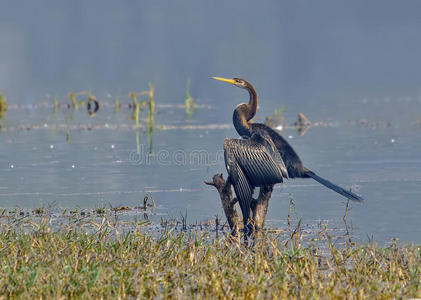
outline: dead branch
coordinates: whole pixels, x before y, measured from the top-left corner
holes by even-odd
[[[222,174],[217,174],[213,176],[212,182],[205,182],[205,184],[213,186],[218,190],[226,217],[230,227],[233,232],[237,232],[239,229],[240,220],[237,212],[234,206],[237,201],[237,199],[233,197],[230,180],[225,181]],[[259,230],[263,228],[267,212],[269,202],[273,189],[273,185],[260,187],[260,191],[258,199],[253,199],[251,206],[252,212],[252,221]]]

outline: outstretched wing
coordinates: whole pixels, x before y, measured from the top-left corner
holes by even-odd
[[[248,220],[250,213],[250,208],[252,197],[253,190],[253,186],[251,185],[236,159],[231,147],[225,147],[225,141],[224,144],[224,150],[225,162],[226,168],[228,172],[230,180],[234,188],[235,193],[239,202],[243,217],[244,224],[246,224]]]
[[[254,187],[268,185],[282,182],[284,178],[288,178],[288,174],[284,163],[281,158],[279,153],[271,140],[259,135],[254,135],[249,139],[242,140],[240,139],[225,139],[224,144],[225,161],[226,167],[231,179],[234,189],[242,210],[244,222],[247,222],[250,211],[250,207],[252,199],[252,194]]]
[[[281,135],[271,128],[263,124],[259,123],[252,123],[251,126],[253,131],[261,134],[265,134],[269,135],[271,140],[280,154],[287,167],[289,178],[301,177],[308,177],[305,173],[305,169],[298,155],[286,139],[284,139]]]

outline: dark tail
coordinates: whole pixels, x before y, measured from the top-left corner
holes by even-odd
[[[329,181],[321,177],[320,177],[313,172],[309,170],[304,173],[307,175],[323,185],[336,192],[351,200],[359,202],[363,202],[364,200],[363,198],[351,192],[344,189],[337,185],[336,185]]]

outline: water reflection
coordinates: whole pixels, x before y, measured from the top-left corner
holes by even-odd
[[[148,90],[143,91],[139,92],[133,92],[129,93],[129,98],[132,98],[132,103],[128,106],[132,108],[132,114],[131,119],[135,121],[136,135],[137,154],[140,154],[140,135],[139,131],[140,125],[140,112],[145,110],[146,106],[148,108],[147,113],[147,117],[144,121],[145,125],[147,138],[149,145],[149,152],[152,153],[152,136],[154,128],[155,99],[154,98],[154,87],[150,82],[148,85]],[[139,96],[147,96],[147,100],[142,100],[138,101],[137,98]],[[116,101],[116,111],[118,111],[117,107],[120,105]],[[118,101],[118,99],[115,100]]]

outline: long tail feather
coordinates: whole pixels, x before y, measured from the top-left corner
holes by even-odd
[[[336,192],[351,200],[359,202],[363,202],[364,200],[363,198],[351,192],[344,189],[337,185],[336,185],[329,181],[317,175],[313,172],[309,170],[305,173],[305,174],[312,178],[323,185]]]

